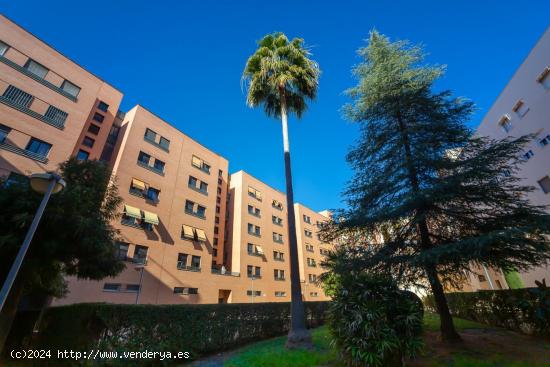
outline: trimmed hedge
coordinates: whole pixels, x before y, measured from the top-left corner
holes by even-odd
[[[289,330],[290,320],[290,303],[257,303],[253,304],[160,305],[81,304],[50,308],[44,314],[39,335],[32,338],[29,347],[41,349],[86,351],[92,349],[99,349],[105,351],[151,351],[190,352],[193,360],[200,356],[222,351],[255,341],[285,334]],[[315,327],[324,323],[328,302],[305,302],[308,327]],[[161,362],[148,360],[141,363],[148,365]],[[121,362],[115,361],[108,361],[114,365]]]
[[[485,324],[510,329],[524,333],[550,337],[550,293],[546,287],[514,289],[503,290],[451,293],[446,294],[447,301],[452,315],[461,318],[471,320]],[[425,308],[432,312],[436,312],[435,303],[431,295],[424,298]]]

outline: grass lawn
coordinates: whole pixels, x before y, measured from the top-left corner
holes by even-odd
[[[438,341],[439,319],[437,315],[427,314],[424,321],[425,328],[424,337],[426,346],[422,354],[406,364],[415,367],[425,366],[431,367],[550,367],[550,342],[500,329],[491,328],[484,325],[466,320],[455,318],[455,325],[464,339],[464,343],[449,346]],[[331,346],[328,328],[324,326],[313,330],[314,349],[310,351],[287,351],[284,347],[286,337],[280,337],[256,343],[243,348],[235,352],[228,357],[223,365],[227,367],[243,367],[247,366],[268,367],[275,367],[344,366],[339,361],[338,352]]]

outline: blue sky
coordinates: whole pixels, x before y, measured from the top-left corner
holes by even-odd
[[[474,100],[479,110],[472,118],[471,127],[477,126],[487,110],[549,24],[550,1],[366,1],[200,1],[42,1],[28,0],[24,2],[0,0],[0,11],[83,66],[125,93],[122,109],[126,110],[139,103],[229,160],[231,172],[243,169],[276,188],[285,189],[280,125],[277,121],[266,118],[261,110],[251,110],[245,104],[245,95],[241,89],[240,78],[247,57],[254,51],[257,42],[266,32],[283,31],[290,37],[302,36],[312,48],[313,56],[322,68],[318,98],[301,120],[291,119],[290,130],[296,200],[316,210],[342,207],[341,192],[352,173],[344,159],[347,150],[357,137],[357,126],[343,120],[339,109],[349,100],[342,92],[356,83],[350,69],[360,61],[356,53],[373,27],[393,39],[408,39],[415,43],[423,43],[429,53],[428,62],[448,65],[447,74],[437,85]]]

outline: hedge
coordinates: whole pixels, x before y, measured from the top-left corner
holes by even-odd
[[[550,337],[550,293],[548,288],[534,288],[514,289],[489,291],[485,290],[475,292],[453,293],[446,294],[447,301],[452,315],[457,317],[475,321],[488,325],[506,328],[524,333]],[[424,298],[425,308],[432,312],[436,312],[435,303],[431,295]]]
[[[284,334],[289,330],[290,320],[290,303],[257,303],[253,304],[160,305],[81,304],[49,308],[45,313],[42,320],[39,335],[27,339],[26,346],[38,349],[86,351],[92,349],[99,349],[105,351],[129,351],[190,352],[192,361],[198,357],[236,347],[248,343]],[[315,327],[324,323],[328,302],[305,302],[308,327]],[[161,362],[148,360],[141,363],[148,365]],[[119,362],[115,360],[108,363],[116,366]]]

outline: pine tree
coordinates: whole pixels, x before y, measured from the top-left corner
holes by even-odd
[[[368,251],[355,251],[345,268],[358,270],[365,269],[394,273],[403,282],[417,282],[419,277],[425,279],[434,296],[441,321],[442,340],[453,341],[461,339],[454,327],[444,293],[443,281],[464,274],[473,263],[508,270],[524,269],[550,260],[550,244],[546,236],[550,231],[550,219],[545,207],[531,205],[524,195],[535,188],[523,185],[515,175],[522,161],[519,157],[532,138],[528,136],[498,140],[475,136],[465,125],[474,109],[473,102],[453,97],[449,91],[434,92],[434,83],[444,74],[444,67],[422,64],[424,56],[421,48],[404,41],[392,42],[386,37],[373,30],[367,46],[358,52],[364,61],[353,70],[360,83],[348,91],[353,103],[345,107],[346,117],[360,125],[360,137],[347,158],[356,173],[345,193],[350,208],[336,215],[341,230],[360,230],[366,233],[384,233],[377,240],[365,245]]]

